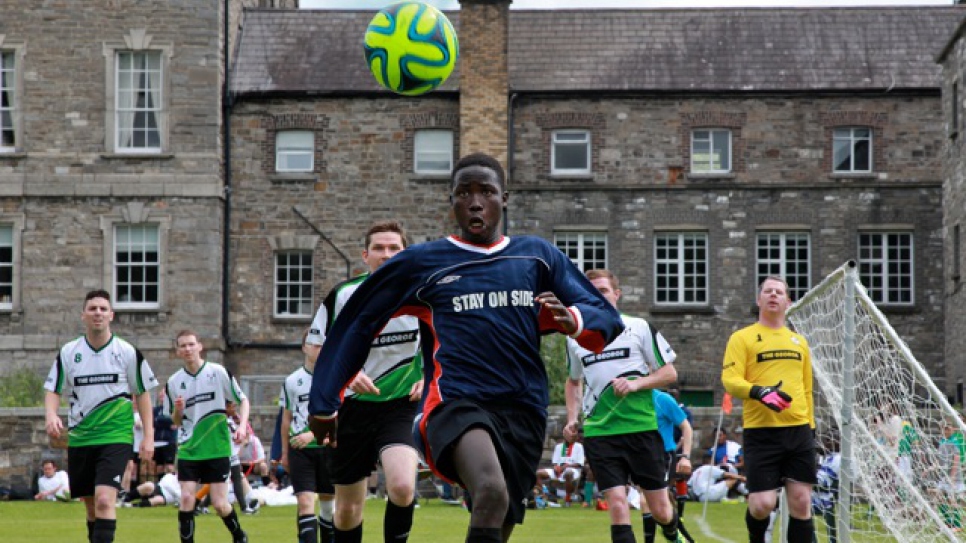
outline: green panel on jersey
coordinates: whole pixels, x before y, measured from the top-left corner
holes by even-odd
[[[622,398],[616,396],[612,387],[608,386],[601,395],[592,412],[586,419],[584,423],[584,434],[589,437],[625,434],[656,430],[658,426],[653,401],[653,395],[649,389],[636,392]]]
[[[119,397],[97,407],[90,413],[75,427],[69,431],[69,447],[77,447],[108,444],[133,444],[134,440],[133,433],[134,420],[132,403],[127,398]]]
[[[398,367],[376,379],[373,384],[380,390],[380,395],[362,394],[357,394],[351,397],[361,401],[383,402],[409,396],[412,386],[423,378],[420,364],[417,356],[411,363]]]
[[[178,453],[178,458],[186,460],[204,460],[216,458],[225,458],[231,456],[231,436],[224,412],[215,412],[197,421],[188,440],[179,444]]]

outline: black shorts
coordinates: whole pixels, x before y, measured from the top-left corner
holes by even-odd
[[[176,444],[170,442],[165,445],[156,447],[153,458],[154,462],[158,465],[173,465],[175,462],[177,448]]]
[[[812,431],[808,425],[790,427],[760,428],[745,428],[743,446],[745,461],[746,486],[751,493],[778,489],[788,480],[811,484],[816,484],[816,458]]]
[[[660,490],[668,486],[668,471],[663,441],[657,430],[626,434],[586,437],[584,441],[584,446],[587,459],[593,469],[599,489],[603,491],[625,485],[630,482],[648,491]]]
[[[499,457],[509,496],[509,506],[504,523],[522,523],[526,510],[524,504],[536,481],[536,473],[543,450],[547,420],[546,415],[530,407],[517,404],[483,404],[467,399],[458,399],[441,403],[429,414],[425,428],[426,458],[437,474],[451,481],[462,484],[452,462],[451,452],[462,436],[472,428],[484,428],[489,434]]]
[[[119,490],[121,486],[121,481],[130,458],[131,444],[110,444],[79,447],[68,447],[68,463],[67,470],[70,483],[72,497],[89,497],[94,495],[95,486],[109,486]]]
[[[309,492],[320,494],[334,494],[334,488],[329,474],[328,463],[330,454],[334,449],[318,447],[298,449],[289,448],[289,474],[294,493]]]
[[[177,474],[179,482],[187,481],[191,481],[202,484],[217,483],[225,483],[229,482],[231,475],[231,465],[228,457],[217,458],[204,460],[191,460],[179,459],[177,462]]]
[[[332,483],[342,485],[350,485],[368,477],[375,468],[381,452],[389,446],[404,445],[415,449],[412,433],[412,427],[418,404],[405,397],[385,402],[374,402],[346,399],[338,412],[337,445],[330,454],[330,472]]]

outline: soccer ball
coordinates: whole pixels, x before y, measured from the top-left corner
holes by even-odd
[[[386,7],[378,12],[370,22],[364,37],[365,59],[378,84],[396,93],[411,96],[418,95],[431,91],[444,82],[453,71],[458,55],[458,42],[454,28],[446,16],[433,6],[417,1],[403,1]]]

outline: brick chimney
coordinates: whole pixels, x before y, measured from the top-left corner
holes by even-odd
[[[508,52],[509,6],[512,0],[460,0],[460,22],[458,35],[460,50],[460,156],[475,152],[484,152],[496,158],[507,168],[508,122]]]

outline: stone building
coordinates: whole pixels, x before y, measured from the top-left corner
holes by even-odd
[[[510,174],[509,234],[537,234],[554,241],[582,266],[609,266],[621,279],[624,311],[648,315],[680,353],[683,386],[697,403],[709,402],[717,385],[721,353],[730,332],[754,319],[754,287],[766,272],[787,275],[798,295],[850,258],[859,261],[865,282],[892,323],[947,393],[953,393],[944,345],[943,196],[943,112],[936,55],[966,12],[959,7],[548,11],[507,10],[507,1],[464,0],[458,13],[449,14],[460,35],[461,57],[457,71],[438,91],[410,99],[379,90],[362,61],[360,41],[372,12],[247,10],[232,79],[232,208],[231,337],[256,347],[239,357],[241,372],[276,373],[292,365],[291,355],[273,348],[273,342],[292,342],[327,288],[360,266],[361,234],[373,219],[401,218],[418,241],[453,231],[445,198],[448,167],[459,154],[482,149],[503,159]],[[291,272],[294,259],[303,279],[312,282],[298,303],[279,304],[278,292],[293,292],[291,284],[279,284],[277,271]],[[285,171],[292,141],[303,150],[300,171]]]

